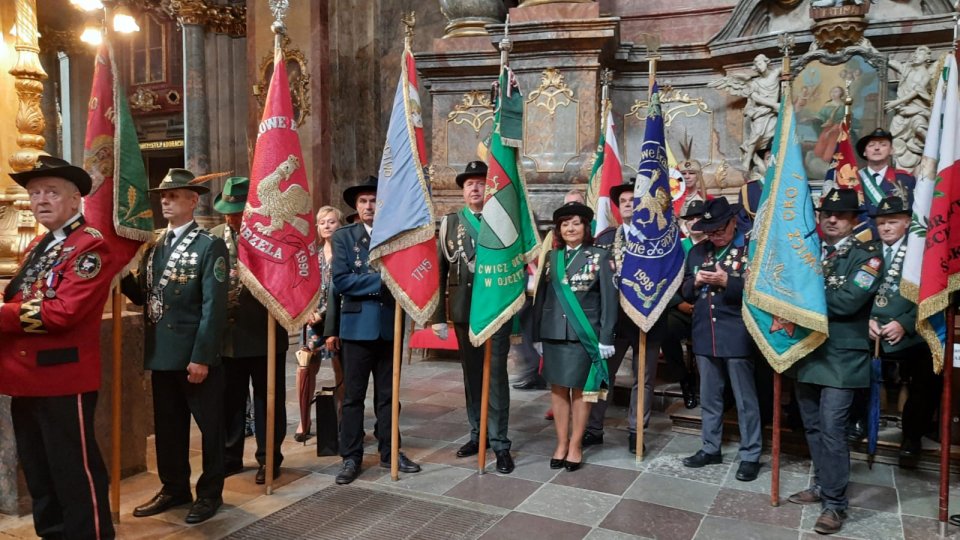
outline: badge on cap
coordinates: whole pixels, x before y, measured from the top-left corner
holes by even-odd
[[[832,196],[831,196],[829,200],[836,202],[838,202],[840,198],[839,191],[837,191],[835,190]]]

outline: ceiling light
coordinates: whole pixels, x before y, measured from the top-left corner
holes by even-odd
[[[130,33],[140,31],[140,28],[129,10],[126,6],[120,6],[115,12],[113,20],[113,29],[120,33]]]
[[[79,39],[84,42],[94,46],[99,46],[103,40],[102,32],[98,28],[91,26],[86,26],[81,34]]]
[[[71,5],[81,10],[86,11],[91,11],[101,9],[104,7],[101,0],[70,0]]]

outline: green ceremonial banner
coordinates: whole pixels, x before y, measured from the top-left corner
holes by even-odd
[[[527,198],[519,161],[519,135],[522,131],[522,98],[514,76],[508,67],[503,67],[496,90],[497,102],[488,157],[488,169],[481,225],[476,250],[474,283],[470,319],[470,340],[476,346],[480,346],[489,338],[522,307],[527,283],[526,264],[536,258],[539,245],[539,239]]]

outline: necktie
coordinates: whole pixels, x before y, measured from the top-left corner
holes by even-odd
[[[885,246],[884,251],[884,256],[885,268],[888,268],[892,262],[893,250],[892,246]]]
[[[872,175],[874,180],[875,184],[879,186],[881,182],[879,173],[874,172]]]
[[[164,260],[168,259],[172,251],[175,239],[175,234],[171,231],[166,234],[162,256]]]
[[[826,245],[824,249],[825,257],[828,258],[836,251],[836,247],[832,245]]]
[[[477,220],[481,220],[482,214],[479,212],[474,213],[474,214],[477,219]]]

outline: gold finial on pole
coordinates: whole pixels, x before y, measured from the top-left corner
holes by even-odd
[[[512,43],[509,37],[509,21],[510,17],[508,13],[506,17],[504,25],[504,35],[500,41],[499,46],[501,53],[501,70],[508,64],[509,54],[512,49]]]
[[[782,78],[789,80],[790,72],[790,55],[795,45],[795,40],[792,34],[784,33],[778,37],[778,47],[783,55],[782,64],[782,70],[781,74]]]
[[[275,49],[282,49],[282,36],[286,35],[286,26],[284,20],[289,10],[289,0],[269,0],[269,8],[274,17],[274,21],[271,26],[271,30],[275,33]]]
[[[652,99],[653,88],[655,84],[657,68],[657,62],[661,56],[658,52],[661,44],[660,36],[657,34],[644,34],[644,40],[647,51],[647,59],[649,63],[648,92],[648,99]]]
[[[415,10],[402,15],[401,20],[405,27],[404,31],[405,33],[404,43],[406,48],[411,49],[414,35],[415,34],[414,29],[416,25],[416,17]]]

